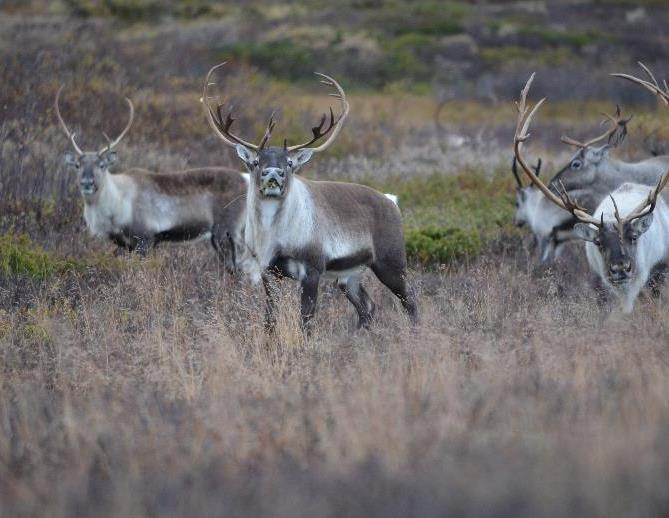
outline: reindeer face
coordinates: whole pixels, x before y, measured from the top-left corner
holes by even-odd
[[[637,253],[637,245],[639,237],[649,229],[653,219],[653,214],[649,213],[644,216],[623,224],[622,229],[619,223],[606,222],[597,229],[587,223],[577,223],[574,228],[576,235],[582,239],[593,243],[597,248],[602,260],[608,280],[614,285],[623,285],[633,277],[636,267],[635,261]]]
[[[551,186],[561,190],[563,185],[566,190],[576,190],[582,187],[590,184],[596,181],[598,168],[603,161],[608,157],[608,146],[606,145],[599,148],[588,147],[580,150],[576,153],[567,166],[560,170],[551,181]]]
[[[101,189],[104,184],[105,179],[111,165],[118,159],[115,151],[101,153],[93,152],[86,152],[79,154],[68,152],[65,153],[65,164],[77,170],[80,191],[83,196],[93,196]]]
[[[302,149],[292,153],[282,148],[274,148],[262,149],[256,152],[238,143],[236,147],[238,155],[247,168],[251,176],[253,184],[262,198],[282,198],[286,195],[292,181],[292,175],[311,158],[313,152],[309,149]]]

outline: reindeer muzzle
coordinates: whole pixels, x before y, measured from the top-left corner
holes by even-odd
[[[285,180],[285,176],[281,170],[274,168],[270,169],[267,169],[262,173],[260,190],[261,194],[266,197],[279,197],[284,194]]]
[[[97,191],[97,187],[94,181],[90,180],[82,180],[80,183],[80,190],[83,196],[89,196],[94,195]]]

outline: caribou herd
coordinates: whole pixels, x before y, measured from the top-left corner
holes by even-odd
[[[277,120],[270,116],[264,135],[257,144],[233,133],[233,113],[209,94],[213,74],[226,64],[212,66],[205,78],[201,100],[209,126],[225,145],[233,148],[246,172],[223,167],[209,167],[161,174],[137,168],[113,173],[109,170],[117,161],[116,147],[130,129],[135,115],[132,100],[125,98],[129,112],[127,125],[114,140],[103,133],[106,143],[97,151],[83,151],[60,113],[61,86],[55,98],[55,114],[72,147],[64,155],[65,164],[76,171],[84,206],[84,218],[91,235],[110,240],[119,247],[117,252],[134,251],[143,255],[159,242],[209,240],[228,272],[241,274],[255,284],[263,284],[266,297],[266,326],[270,332],[276,323],[276,278],[290,278],[300,282],[302,327],[307,333],[316,310],[320,279],[333,280],[358,313],[358,327],[370,328],[376,307],[362,283],[367,268],[397,297],[412,323],[417,322],[417,306],[407,282],[407,263],[402,217],[395,197],[355,183],[307,180],[301,173],[311,159],[334,144],[351,109],[341,84],[327,74],[315,74],[340,105],[337,115],[331,108],[311,130],[312,134],[305,142],[270,146]],[[540,158],[533,167],[524,155],[530,125],[544,99],[530,107],[527,99],[534,75],[530,76],[517,104],[518,117],[513,143],[513,173],[517,183],[515,224],[531,229],[542,264],[556,261],[567,241],[584,241],[586,259],[600,288],[617,299],[623,312],[631,312],[642,288],[659,278],[669,257],[669,207],[661,194],[669,179],[669,156],[654,157],[638,162],[626,162],[610,157],[610,150],[624,139],[629,121],[618,107],[614,115],[607,115],[605,133],[582,143],[564,135],[562,142],[577,149],[574,157],[545,183],[540,177],[542,163]],[[646,88],[669,107],[669,87],[658,82],[649,69],[641,65],[648,79],[625,74],[611,74]],[[524,186],[523,175],[530,181]]]

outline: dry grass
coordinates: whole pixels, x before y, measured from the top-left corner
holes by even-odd
[[[667,512],[669,381],[667,309],[660,303],[645,301],[632,317],[609,316],[598,309],[592,297],[567,284],[559,271],[538,277],[529,270],[523,254],[487,259],[443,273],[414,272],[412,279],[419,293],[422,324],[412,330],[388,294],[373,280],[373,297],[383,305],[373,331],[353,333],[354,314],[339,292],[324,288],[314,336],[306,339],[297,333],[296,285],[287,288],[278,336],[265,337],[257,291],[218,274],[210,252],[184,248],[176,254],[166,251],[138,270],[104,278],[83,273],[41,284],[3,281],[0,338],[3,371],[0,402],[0,503],[7,514],[27,516],[118,515],[361,516],[427,516],[448,514],[532,516],[583,515],[660,515]]]

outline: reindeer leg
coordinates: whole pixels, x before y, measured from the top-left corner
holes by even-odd
[[[358,329],[362,328],[369,329],[372,321],[375,310],[375,305],[362,285],[361,280],[358,276],[352,276],[338,280],[338,286],[355,308],[358,314]]]
[[[311,330],[309,324],[315,313],[318,294],[320,275],[319,271],[313,267],[307,266],[305,275],[301,280],[301,286],[302,290],[301,297],[301,313],[303,330],[309,334]]]
[[[274,295],[274,287],[272,284],[272,280],[270,277],[272,274],[275,278],[276,275],[269,272],[262,273],[262,280],[266,295],[265,324],[265,328],[268,333],[273,333],[276,327],[276,303]]]
[[[407,289],[406,276],[406,268],[400,268],[394,265],[379,261],[371,265],[371,269],[380,281],[393,292],[393,293],[400,301],[408,315],[412,324],[415,325],[418,319],[417,314],[417,307],[414,299]]]
[[[661,263],[656,265],[651,272],[650,277],[647,284],[650,290],[651,297],[655,299],[659,298],[667,275],[669,266],[665,263]]]

